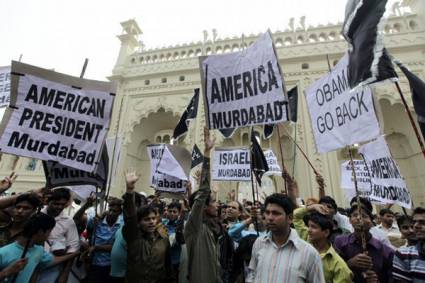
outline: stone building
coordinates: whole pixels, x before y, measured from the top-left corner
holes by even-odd
[[[200,77],[198,56],[234,52],[255,41],[258,35],[249,35],[242,37],[220,38],[214,29],[210,38],[205,31],[203,41],[155,49],[148,49],[139,41],[143,38],[142,31],[134,19],[120,23],[123,29],[122,34],[118,35],[121,45],[116,64],[109,79],[118,83],[118,88],[111,125],[110,136],[123,136],[119,166],[111,193],[119,196],[124,190],[123,172],[128,168],[133,168],[143,174],[137,189],[148,191],[150,167],[145,145],[155,143],[169,143],[175,126],[191,97],[194,88],[200,87]],[[328,72],[328,57],[330,65],[334,65],[346,51],[347,45],[340,35],[341,23],[306,27],[302,18],[297,25],[292,18],[287,29],[273,32],[273,38],[288,90],[294,86],[299,86],[298,120],[296,124],[287,123],[281,127],[280,138],[276,133],[267,141],[262,136],[262,127],[256,127],[263,148],[272,148],[280,161],[279,138],[283,146],[283,154],[285,165],[298,181],[301,198],[317,194],[314,174],[289,137],[294,138],[324,177],[326,184],[326,193],[332,195],[341,203],[347,203],[340,187],[340,164],[349,158],[347,148],[324,154],[317,154],[303,91],[313,82]],[[410,189],[415,205],[425,205],[425,162],[394,84],[378,85],[374,90],[375,105],[382,130],[394,157],[398,163]],[[403,0],[393,5],[384,30],[386,47],[392,55],[403,62],[418,76],[425,79],[425,0]],[[3,156],[0,166],[1,174],[6,175],[14,166],[20,175],[15,188],[19,190],[42,185],[44,179],[41,163],[25,158]],[[202,101],[197,118],[190,125],[189,134],[176,142],[190,150],[196,144],[202,146],[202,129],[205,123]],[[224,139],[220,132],[214,132],[218,146],[233,146],[248,145],[249,129],[241,128],[229,139]],[[213,184],[219,191],[219,197],[224,199],[229,191],[234,189],[243,197],[250,197],[250,183],[239,183],[222,182]],[[281,178],[265,177],[263,191],[269,193],[283,189]],[[399,71],[400,83],[415,119],[408,83]]]

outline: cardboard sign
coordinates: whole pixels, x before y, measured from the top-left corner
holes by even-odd
[[[360,147],[359,151],[364,157],[370,172],[372,186],[370,198],[385,203],[394,203],[409,209],[411,208],[411,197],[403,177],[402,176],[398,166],[392,156],[384,138],[381,136],[375,141],[371,142]]]
[[[10,66],[6,66],[8,67],[0,67],[0,108],[8,106],[10,102],[10,93],[11,85],[10,74],[11,70]]]
[[[213,55],[201,58],[202,72],[201,78],[204,89],[207,122],[210,129],[226,129],[265,124],[273,124],[288,120],[287,109],[287,100],[284,95],[283,87],[284,83],[280,71],[270,32],[266,32],[256,42],[241,52],[219,55]]]
[[[247,148],[216,148],[213,155],[212,178],[212,180],[219,181],[251,181],[251,175],[250,152]]]
[[[69,76],[17,62],[12,62],[12,79],[11,102],[5,113],[0,129],[1,136],[0,141],[1,152],[38,159],[55,161],[61,164],[89,172],[93,172],[97,166],[109,126],[112,107],[115,95],[115,89],[111,83],[87,80]]]
[[[186,189],[190,167],[191,159],[191,155],[188,151],[188,156],[180,151],[175,151],[168,149],[175,146],[164,144],[147,145],[147,150],[151,165],[151,187],[159,191],[174,193],[184,193]],[[170,152],[180,152],[184,165],[182,166]],[[185,176],[179,175],[184,172]],[[171,168],[173,169],[170,171],[166,171]],[[169,175],[169,173],[170,173],[176,176]],[[160,167],[163,171],[159,171]],[[175,177],[180,176],[184,178]]]
[[[351,91],[348,83],[347,74],[348,57],[346,54],[338,63],[331,72],[314,83],[305,91],[306,100],[310,115],[313,131],[318,152],[323,153],[338,149],[352,144],[367,141],[377,137],[380,133],[379,124],[375,113],[371,89],[367,87],[358,91]]]
[[[51,161],[43,161],[43,166],[46,178],[46,188],[52,188],[62,186],[88,185],[92,185],[101,189],[106,189],[109,164],[109,159],[107,151],[104,146],[101,159],[94,173],[92,173],[81,170],[63,165],[57,162]]]
[[[282,175],[282,172],[278,162],[276,156],[272,150],[266,150],[265,149],[264,154],[266,158],[269,169],[265,174],[266,175]]]

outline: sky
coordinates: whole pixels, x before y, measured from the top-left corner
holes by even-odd
[[[138,0],[122,0],[118,1],[106,0],[2,0],[0,6],[0,66],[10,65],[11,60],[18,60],[22,53],[22,62],[45,68],[52,68],[59,72],[79,76],[85,58],[89,59],[85,77],[91,79],[104,80],[111,74],[119,52],[120,43],[117,37],[122,31],[120,22],[135,18],[143,32],[141,39],[148,49],[198,41],[203,40],[203,30],[211,31],[215,27],[220,38],[263,32],[269,28],[273,31],[286,29],[292,16],[298,26],[300,16],[306,16],[306,26],[312,25],[343,22],[346,0],[256,0],[216,0],[212,1],[198,0]]]

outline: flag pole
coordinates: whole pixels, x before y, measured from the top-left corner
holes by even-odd
[[[411,124],[416,135],[416,137],[419,143],[422,153],[425,159],[425,147],[419,133],[419,131],[414,121],[411,113],[408,106],[404,96],[402,92],[401,88],[398,82],[396,80],[395,84],[397,89],[399,93],[403,104],[409,118]]]
[[[276,125],[277,129],[278,138],[280,154],[282,166],[282,170],[284,170],[285,166],[283,155],[283,153],[281,139],[279,127],[279,124]],[[288,188],[287,181],[284,177],[284,187],[286,195],[288,195]]]
[[[367,252],[366,243],[366,235],[364,229],[364,222],[362,212],[361,210],[362,206],[360,200],[360,199],[357,180],[356,176],[355,167],[353,160],[353,156],[351,147],[349,146],[348,145],[349,157],[350,155],[350,160],[352,167],[352,174],[354,179],[354,183],[356,195],[356,199],[357,205],[359,212],[359,217],[361,229],[361,240],[363,252]]]
[[[119,129],[121,116],[122,112],[122,108],[124,103],[124,96],[121,100],[118,116],[118,121],[117,119],[115,138],[113,148],[111,165],[109,177],[108,184],[105,197],[105,201],[103,210],[106,210],[107,201],[109,196],[111,186],[112,176],[114,164],[116,147],[118,139]]]
[[[85,74],[86,69],[88,64],[89,59],[87,58],[85,58],[85,59],[82,70],[80,76],[80,78],[83,78]]]
[[[250,134],[249,138],[250,144],[249,148],[250,154],[251,173],[250,171],[251,179],[251,184],[253,203],[254,207],[256,207],[255,199],[254,180],[253,176],[254,174],[254,170],[253,166],[254,156],[252,150],[252,144],[251,140],[253,132],[253,128],[251,125],[250,130]],[[259,236],[258,226],[258,222],[257,218],[253,218],[254,222],[255,229],[257,233],[257,236]],[[258,199],[257,200],[258,202]]]

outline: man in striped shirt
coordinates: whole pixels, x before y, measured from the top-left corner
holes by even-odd
[[[259,283],[265,282],[282,283],[280,282],[291,283],[307,282],[314,283],[325,283],[321,259],[316,249],[300,238],[295,230],[290,228],[294,206],[291,200],[287,197],[281,194],[273,194],[266,198],[265,203],[266,208],[265,213],[266,223],[269,233],[258,238],[254,244],[246,282]]]
[[[396,251],[393,263],[393,275],[396,282],[425,282],[425,208],[417,207],[413,213],[413,226],[416,237],[417,243],[416,245],[402,248]]]

